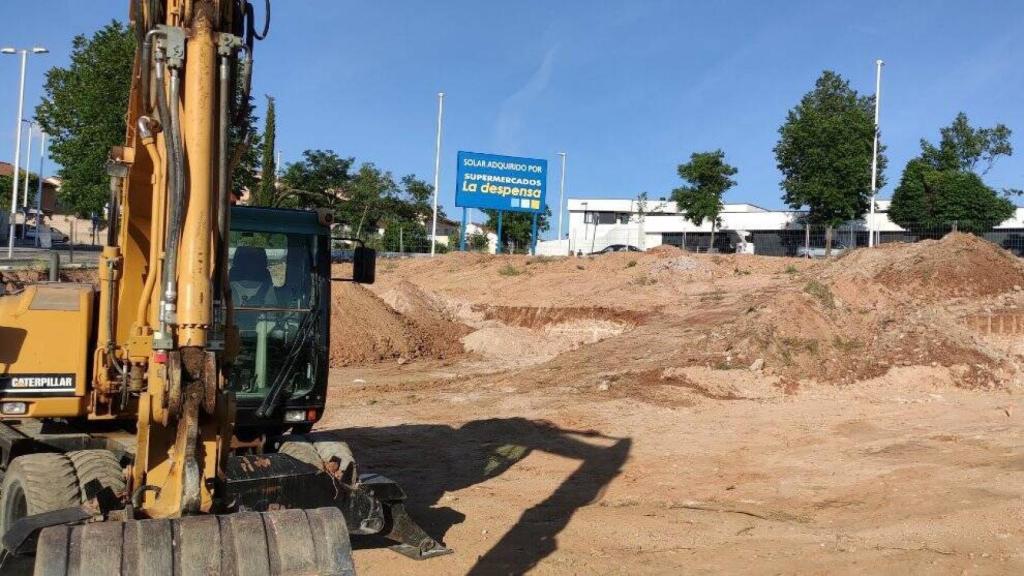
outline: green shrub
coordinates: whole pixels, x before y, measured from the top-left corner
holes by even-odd
[[[523,273],[522,271],[514,266],[510,263],[506,263],[503,267],[499,269],[498,273],[503,276],[517,276]]]
[[[814,297],[825,307],[831,309],[835,309],[835,301],[834,296],[829,287],[816,280],[811,280],[804,286],[804,291]]]

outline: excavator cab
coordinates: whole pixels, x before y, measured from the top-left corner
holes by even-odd
[[[228,253],[230,286],[238,351],[227,386],[235,392],[237,404],[236,434],[251,436],[272,429],[307,432],[322,415],[326,396],[328,369],[330,290],[330,229],[315,212],[238,206],[232,208]],[[276,387],[280,387],[279,399],[257,416],[258,412]]]

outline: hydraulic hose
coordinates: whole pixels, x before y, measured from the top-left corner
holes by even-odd
[[[148,326],[148,318],[147,314],[158,275],[158,264],[160,253],[160,243],[158,239],[162,237],[166,205],[166,188],[167,184],[165,180],[163,159],[155,142],[152,119],[143,115],[138,121],[138,128],[141,140],[147,151],[154,167],[154,177],[156,184],[154,191],[150,229],[149,266],[136,314],[136,325],[141,327]]]
[[[179,106],[180,84],[179,71],[171,68],[169,88],[169,108],[171,148],[174,152],[170,163],[173,188],[168,200],[168,225],[166,239],[164,277],[164,297],[168,312],[176,311],[177,289],[176,285],[178,250],[180,241],[184,179],[184,154],[182,143]]]
[[[152,104],[150,100],[150,63],[152,55],[152,38],[157,35],[164,35],[163,31],[154,28],[145,34],[141,52],[140,79],[140,100],[142,104],[144,113],[147,114],[152,110]]]
[[[109,184],[109,191],[110,195],[109,199],[107,235],[106,246],[115,246],[117,243],[117,238],[120,216],[120,195],[122,182],[122,178],[111,176]]]
[[[172,106],[168,103],[168,97],[164,89],[164,75],[166,64],[161,58],[156,64],[157,96],[157,104],[161,122],[165,133],[165,146],[167,157],[165,178],[167,182],[167,190],[163,202],[163,211],[166,216],[162,237],[164,238],[164,258],[162,267],[163,283],[165,290],[162,296],[163,301],[159,315],[161,333],[166,335],[168,322],[167,313],[168,308],[174,309],[176,298],[176,258],[177,236],[180,232],[177,222],[179,218],[183,179],[183,164],[180,143],[180,127],[178,119],[178,98],[179,88],[177,70],[172,70],[169,86]],[[161,235],[153,238],[153,242],[160,242]]]
[[[218,234],[220,242],[219,249],[216,255],[216,272],[214,280],[214,297],[220,299],[226,299],[227,295],[221,293],[225,288],[228,237],[229,205],[230,183],[228,151],[229,147],[229,109],[231,85],[231,74],[230,57],[226,55],[220,56],[219,131],[217,218]]]

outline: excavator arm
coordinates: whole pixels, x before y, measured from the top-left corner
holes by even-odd
[[[86,287],[63,297],[82,301],[69,316],[87,325],[95,313],[96,338],[85,343],[92,370],[75,368],[70,398],[32,399],[25,414],[34,418],[73,417],[92,422],[134,420],[133,457],[101,450],[67,451],[51,437],[36,442],[55,450],[10,458],[2,501],[0,519],[5,549],[18,554],[37,549],[36,574],[352,574],[350,534],[377,534],[391,538],[397,551],[419,560],[450,552],[416,525],[404,511],[402,489],[382,476],[357,473],[350,450],[340,439],[321,434],[271,436],[281,425],[272,420],[284,389],[281,377],[255,413],[266,428],[238,436],[237,399],[231,380],[240,344],[229,277],[230,173],[244,143],[230,143],[231,128],[248,100],[254,40],[267,34],[255,29],[253,9],[247,0],[132,0],[130,14],[137,36],[125,145],[110,152],[110,227],[100,258],[98,295]],[[17,301],[0,302],[0,325],[23,324],[32,344],[42,327],[33,305],[48,288],[41,287]],[[76,505],[62,508],[36,493],[42,471],[67,475]],[[327,259],[319,274],[329,279],[329,221],[320,216]],[[298,338],[293,356],[313,343]]]

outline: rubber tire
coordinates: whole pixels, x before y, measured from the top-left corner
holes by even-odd
[[[346,470],[351,469],[348,473],[348,479],[350,484],[354,485],[358,478],[354,455],[346,442],[342,441],[337,434],[330,432],[318,432],[307,435],[325,466],[333,461],[337,460],[339,469],[344,475]]]
[[[78,506],[81,502],[79,485],[73,462],[63,454],[51,453],[38,453],[20,456],[14,459],[5,473],[0,490],[0,533],[6,533],[12,523],[21,517]]]
[[[337,507],[308,510],[292,509],[260,513],[246,512],[220,516],[193,516],[176,519],[142,520],[91,523],[83,525],[49,527],[41,532],[37,547],[35,574],[49,576],[140,576],[173,574],[183,576],[203,576],[214,574],[229,576],[280,576],[300,574],[315,574],[325,576],[355,576],[345,518]]]
[[[80,487],[80,498],[83,503],[87,500],[86,485],[93,480],[97,480],[104,488],[109,487],[116,496],[123,496],[126,490],[126,483],[124,475],[124,470],[116,456],[110,450],[94,449],[68,452],[67,455],[74,467]]]

